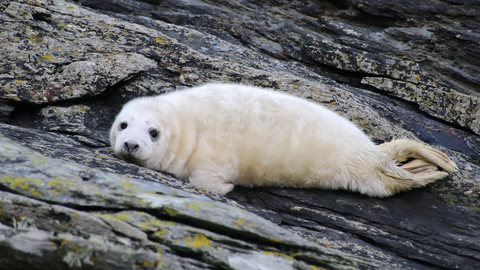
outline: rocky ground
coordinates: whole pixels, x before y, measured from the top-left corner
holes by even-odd
[[[0,269],[410,269],[480,269],[480,2],[473,0],[438,0],[404,1],[397,0],[293,1],[108,0],[102,1],[2,0],[0,8]],[[252,84],[296,95],[321,104],[353,121],[378,144],[398,137],[420,140],[446,153],[458,164],[460,171],[429,186],[381,199],[344,191],[273,188],[237,188],[225,197],[211,194],[167,175],[124,162],[114,157],[109,147],[108,132],[114,117],[124,103],[134,97],[159,94],[213,81]]]

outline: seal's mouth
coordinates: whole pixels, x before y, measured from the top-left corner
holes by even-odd
[[[130,163],[132,163],[138,165],[142,165],[142,160],[141,160],[134,156],[129,153],[122,153],[118,155],[120,158]]]

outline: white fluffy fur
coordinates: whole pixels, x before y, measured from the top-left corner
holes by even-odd
[[[448,174],[437,170],[436,164],[450,172],[456,171],[456,165],[443,153],[412,141],[400,140],[378,146],[374,145],[368,137],[350,122],[326,108],[296,97],[260,88],[233,84],[210,84],[159,96],[134,99],[126,104],[115,120],[110,135],[113,150],[120,157],[146,167],[167,172],[198,186],[219,194],[226,194],[236,185],[254,186],[267,185],[337,189],[346,189],[373,196],[388,196],[400,191],[423,185],[444,177]],[[401,161],[414,157],[414,161],[399,168],[394,160]],[[158,139],[148,133],[154,130],[158,131]]]

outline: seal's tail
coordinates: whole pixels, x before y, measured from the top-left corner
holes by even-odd
[[[381,169],[382,179],[385,187],[392,195],[401,191],[423,186],[448,176],[447,172],[452,173],[458,171],[457,165],[445,154],[437,150],[414,141],[410,140],[401,139],[382,144],[377,146],[387,155],[388,159],[395,161],[383,165]],[[438,170],[438,167],[442,168],[444,171]]]

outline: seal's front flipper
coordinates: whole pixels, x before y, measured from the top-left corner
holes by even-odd
[[[234,186],[232,183],[226,182],[225,177],[219,172],[214,172],[207,170],[199,169],[191,172],[190,176],[188,178],[189,182],[194,185],[208,190],[216,194],[224,195],[233,190]]]

